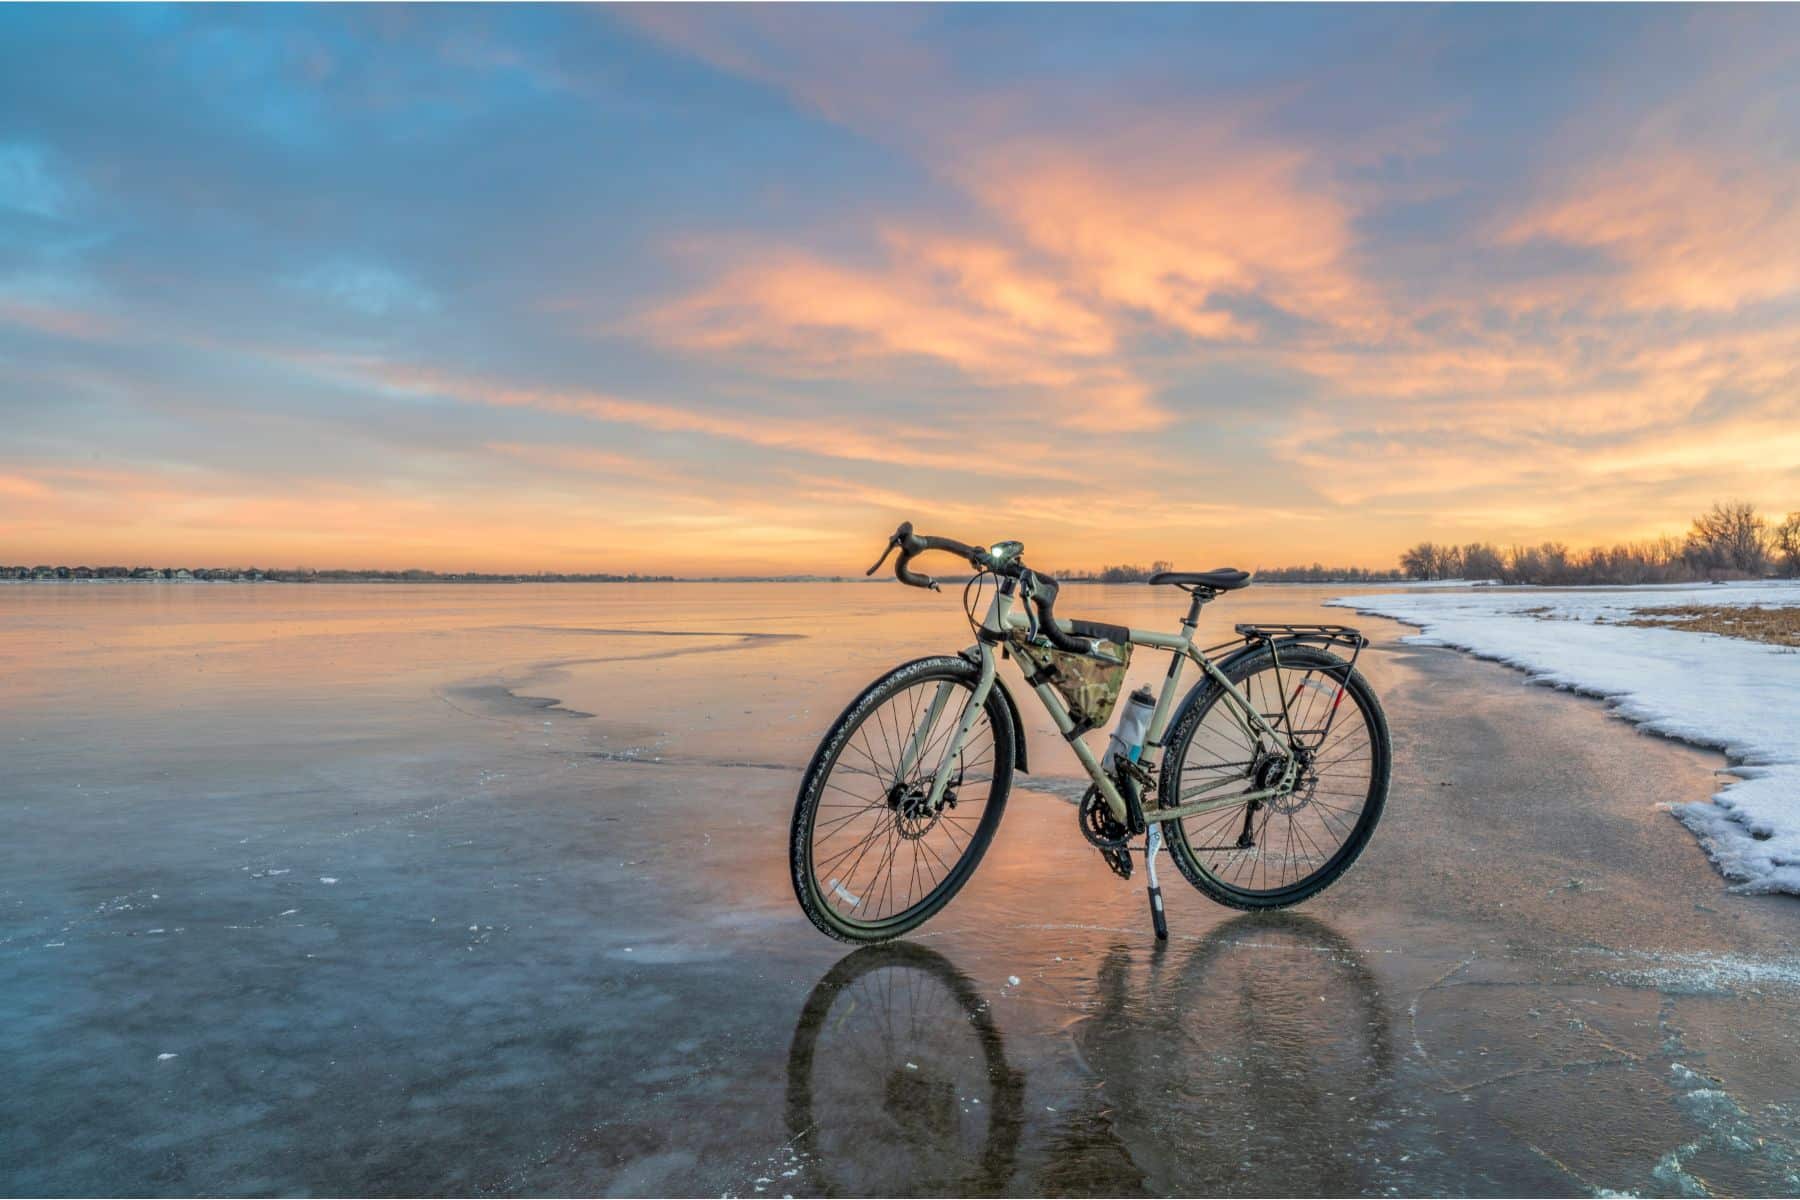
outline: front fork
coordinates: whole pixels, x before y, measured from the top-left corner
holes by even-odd
[[[940,810],[953,767],[960,759],[962,750],[991,693],[996,677],[996,663],[990,648],[984,643],[978,643],[980,654],[980,675],[975,689],[965,705],[955,734],[936,770],[927,799],[927,811],[935,814]],[[948,699],[947,689],[954,685],[941,684],[933,703],[933,712],[939,715]],[[914,742],[922,735],[915,731]],[[1015,731],[1016,736],[1022,736],[1022,731]],[[930,729],[930,721],[923,728]]]
[[[907,780],[924,751],[931,730],[935,729],[956,685],[949,681],[943,681],[937,687],[924,718],[913,731],[903,751],[899,770],[896,777],[900,781]]]

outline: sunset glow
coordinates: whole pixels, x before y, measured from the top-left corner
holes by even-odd
[[[0,562],[839,574],[861,570],[899,520],[972,541],[1019,537],[1046,569],[1165,558],[1191,568],[1324,562],[1387,566],[1412,541],[1612,541],[1675,532],[1715,498],[1800,510],[1800,14],[1790,8],[359,8],[13,8],[0,12]]]

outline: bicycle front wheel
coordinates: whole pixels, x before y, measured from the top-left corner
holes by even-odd
[[[907,663],[874,682],[838,717],[812,758],[797,799],[790,839],[791,876],[800,905],[815,926],[836,939],[860,943],[889,940],[917,927],[944,906],[964,884],[981,859],[1000,820],[1012,780],[1017,733],[998,685],[991,691],[961,749],[954,748],[958,726],[979,682],[979,667],[962,656],[939,656]],[[941,804],[933,811],[928,800],[935,775],[947,759],[949,774]]]
[[[1204,681],[1182,706],[1162,769],[1159,795],[1166,806],[1255,794],[1280,775],[1287,753],[1299,756],[1298,781],[1289,794],[1228,805],[1164,825],[1171,857],[1187,880],[1211,899],[1239,909],[1273,909],[1295,904],[1321,891],[1346,871],[1368,843],[1385,803],[1392,763],[1388,726],[1380,704],[1363,676],[1337,657],[1312,647],[1282,647],[1279,663],[1268,649],[1235,661],[1224,670],[1240,692],[1281,736],[1284,746],[1270,745],[1215,682]]]

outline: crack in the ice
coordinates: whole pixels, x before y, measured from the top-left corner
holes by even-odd
[[[1463,1084],[1452,1084],[1446,1078],[1445,1085],[1441,1090],[1449,1094],[1462,1094],[1511,1080],[1541,1075],[1566,1073],[1584,1069],[1624,1065],[1635,1065],[1641,1061],[1635,1056],[1625,1054],[1621,1056],[1546,1064],[1520,1068]]]

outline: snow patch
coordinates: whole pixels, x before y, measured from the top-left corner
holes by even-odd
[[[1743,891],[1800,893],[1800,654],[1788,648],[1678,629],[1619,625],[1639,612],[1674,606],[1800,606],[1800,582],[1763,582],[1726,585],[1606,589],[1571,591],[1473,589],[1341,597],[1327,603],[1400,620],[1422,629],[1407,642],[1457,648],[1525,670],[1535,681],[1604,699],[1619,715],[1650,732],[1725,751],[1740,778],[1706,801],[1673,806],[1674,813],[1698,838],[1719,869]]]

